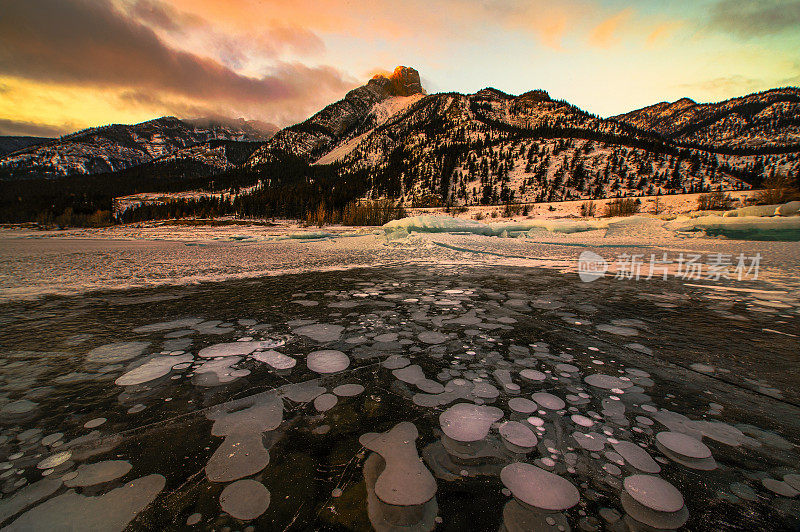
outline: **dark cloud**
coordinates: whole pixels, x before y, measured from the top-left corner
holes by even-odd
[[[65,134],[74,130],[74,127],[70,125],[55,126],[24,121],[18,121],[0,118],[0,136],[25,136],[48,137],[56,137]]]
[[[787,31],[796,31],[800,25],[800,1],[794,0],[720,0],[710,8],[710,27],[715,30],[729,32],[742,37],[753,37],[773,35]]]
[[[245,77],[215,60],[172,48],[165,44],[151,28],[119,11],[107,0],[0,0],[0,73],[38,81],[100,87],[124,87],[142,90],[165,91],[197,100],[236,102],[245,106],[287,103],[301,106],[341,93],[353,86],[333,67],[310,67],[296,63],[282,63],[259,78]],[[150,10],[152,19],[164,14]]]

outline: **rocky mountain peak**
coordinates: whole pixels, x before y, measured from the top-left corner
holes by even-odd
[[[380,74],[374,76],[369,83],[376,84],[382,87],[392,96],[410,96],[416,94],[424,94],[425,92],[421,85],[420,77],[418,71],[414,68],[403,66],[397,66],[391,75],[387,76]]]

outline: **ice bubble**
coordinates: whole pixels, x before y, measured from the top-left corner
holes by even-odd
[[[399,355],[390,355],[380,364],[386,368],[392,370],[403,368],[409,365],[411,361],[407,358]]]
[[[732,446],[740,446],[747,438],[739,429],[725,423],[714,421],[696,421],[693,425],[707,437],[721,443]]]
[[[44,459],[37,464],[37,469],[45,469],[54,468],[64,463],[70,459],[72,455],[72,451],[63,451],[50,456]]]
[[[617,335],[624,336],[634,336],[640,333],[639,331],[631,327],[617,326],[605,324],[601,324],[596,326],[597,329],[606,332]]]
[[[617,377],[603,374],[593,374],[584,378],[584,382],[592,386],[608,390],[617,389],[623,390],[630,387],[634,384],[628,380],[623,380]]]
[[[57,432],[58,433],[53,433],[42,438],[41,443],[46,446],[50,446],[63,438],[63,433]]]
[[[517,462],[506,466],[501,470],[501,481],[512,493],[518,501],[530,507],[546,511],[562,511],[576,505],[580,501],[580,496],[576,487],[566,479],[529,464]]]
[[[661,467],[655,462],[648,452],[632,442],[620,441],[612,445],[616,452],[620,454],[631,466],[645,473],[657,474],[661,471]]]
[[[146,405],[142,404],[136,404],[127,410],[128,415],[129,414],[135,414],[140,412],[146,409]]]
[[[150,342],[121,342],[103,345],[92,350],[87,354],[86,362],[99,365],[115,363],[128,361],[141,355],[149,346]]]
[[[115,380],[115,384],[122,386],[131,386],[140,384],[160,378],[170,373],[174,366],[186,362],[190,362],[195,358],[190,354],[175,357],[167,356],[163,356],[155,357],[144,364],[124,374]]]
[[[509,408],[516,412],[525,414],[529,414],[535,412],[538,408],[536,403],[528,399],[524,398],[515,397],[508,401]]]
[[[494,386],[484,381],[479,381],[474,383],[472,394],[477,397],[487,399],[494,399],[500,395],[500,391]]]
[[[334,350],[322,350],[309,353],[306,361],[308,369],[321,374],[328,374],[342,371],[350,365],[350,359],[343,352]]]
[[[661,432],[656,435],[656,441],[670,451],[685,458],[700,460],[712,457],[710,449],[700,441],[687,435],[676,432]]]
[[[398,337],[398,333],[386,333],[375,336],[373,340],[377,342],[393,342],[397,341]]]
[[[192,328],[202,322],[204,320],[197,318],[186,318],[171,321],[169,322],[163,322],[146,325],[133,329],[133,333],[144,333],[159,332],[177,329]]]
[[[757,493],[753,489],[746,485],[738,482],[733,482],[730,487],[731,493],[739,497],[744,500],[752,502],[756,501],[758,497]]]
[[[317,411],[322,412],[328,411],[336,405],[338,401],[337,395],[326,393],[317,397],[314,401],[314,405]]]
[[[466,403],[459,403],[450,407],[441,414],[439,418],[440,425],[445,435],[458,442],[470,442],[479,441],[487,436],[492,424],[503,417],[503,411],[497,408]]]
[[[659,512],[677,512],[684,507],[684,500],[682,495],[678,489],[668,482],[658,477],[650,475],[632,475],[624,479],[623,485],[626,492],[638,502],[649,509]]]
[[[69,487],[81,487],[92,486],[108,482],[122,477],[128,473],[132,467],[129,462],[121,460],[110,460],[89,464],[83,464],[78,467],[75,477],[65,481],[65,485]]]
[[[187,518],[186,525],[189,526],[193,526],[199,523],[202,519],[202,514],[198,513],[193,513]]]
[[[385,466],[378,476],[374,489],[377,496],[384,503],[397,506],[411,506],[422,505],[433,498],[437,488],[435,480],[420,458],[415,443],[419,433],[411,422],[401,422],[385,433],[367,433],[358,438],[361,445],[379,454],[385,462]]]
[[[289,384],[283,386],[279,389],[281,394],[292,401],[299,403],[307,403],[312,401],[318,396],[325,392],[327,390],[319,385],[316,379],[308,381]]]
[[[224,403],[209,410],[207,418],[214,421],[211,432],[215,436],[226,436],[238,433],[259,433],[273,430],[279,427],[283,420],[283,400],[267,391],[263,393]]]
[[[104,418],[100,417],[101,418],[96,418],[86,422],[84,425],[84,428],[91,429],[98,427],[104,424],[107,420],[108,419]]]
[[[231,366],[241,361],[241,357],[235,356],[233,357],[225,357],[218,359],[208,360],[195,370],[195,374],[193,381],[196,385],[211,387],[229,383],[241,377],[249,375],[250,370],[237,370]]]
[[[591,452],[598,452],[603,450],[605,446],[606,440],[602,435],[595,433],[589,433],[585,434],[580,432],[573,432],[572,436],[581,447]]]
[[[502,424],[499,429],[499,433],[505,441],[515,446],[523,448],[531,448],[535,446],[538,440],[531,429],[521,423],[513,421],[507,421]]]
[[[789,485],[796,490],[800,491],[800,474],[794,473],[790,473],[783,476],[783,481]]]
[[[564,401],[560,398],[552,394],[545,392],[538,392],[531,395],[536,403],[544,408],[551,410],[561,410],[566,406]]]
[[[239,520],[251,520],[256,518],[263,514],[269,506],[271,498],[270,493],[264,485],[252,479],[244,479],[232,483],[225,487],[220,496],[220,503],[222,510]]]
[[[44,530],[123,530],[134,518],[152,502],[164,487],[166,480],[163,476],[154,474],[131,481],[122,486],[97,497],[87,497],[70,490],[39,505],[24,513],[4,530],[13,531]]]
[[[12,417],[17,416],[21,416],[32,413],[38,407],[37,403],[24,399],[19,400],[8,403],[0,407],[0,415]]]
[[[590,427],[594,425],[594,421],[587,417],[579,414],[575,414],[571,416],[573,422],[580,426],[586,427]]]
[[[428,331],[424,331],[418,335],[419,340],[427,344],[441,344],[449,339],[448,335],[437,332]]]
[[[788,497],[792,498],[798,495],[799,491],[790,486],[788,483],[771,478],[762,478],[762,484],[765,488],[779,496]]]
[[[392,373],[396,378],[406,383],[414,385],[418,382],[426,379],[426,378],[422,369],[419,365],[412,365],[399,369],[392,370]]]
[[[269,463],[269,453],[264,447],[262,433],[234,433],[226,437],[224,441],[211,457],[205,468],[206,474],[211,482],[228,482],[240,479],[257,473],[264,469]]]
[[[330,342],[338,340],[344,330],[344,327],[338,325],[328,324],[311,324],[293,330],[294,334],[305,336],[321,343]]]
[[[260,362],[265,363],[277,370],[288,370],[294,368],[298,360],[273,350],[269,350],[267,351],[259,351],[250,355],[250,357]]]
[[[333,391],[334,394],[340,397],[351,397],[356,396],[360,394],[364,391],[364,386],[354,383],[346,384],[340,385],[334,388]]]
[[[274,346],[272,341],[250,341],[246,342],[232,342],[215,344],[202,349],[198,352],[198,356],[202,358],[209,358],[235,356],[245,356],[259,349],[268,349]]]

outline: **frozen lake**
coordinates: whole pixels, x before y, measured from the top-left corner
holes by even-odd
[[[800,479],[800,377],[797,370],[800,319],[797,286],[797,243],[690,239],[553,235],[538,240],[450,234],[416,235],[393,241],[372,232],[299,239],[218,238],[121,240],[119,234],[81,234],[82,238],[21,238],[17,233],[0,240],[0,348],[0,524],[12,530],[51,529],[60,524],[90,529],[176,529],[355,530],[620,530],[653,528],[793,530],[798,526]],[[578,253],[586,247],[602,254],[729,250],[763,254],[763,277],[757,281],[626,280],[608,277],[584,284],[575,273]]]

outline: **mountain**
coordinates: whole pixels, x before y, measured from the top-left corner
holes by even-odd
[[[347,93],[344,98],[328,106],[305,121],[281,130],[262,148],[255,153],[252,160],[254,164],[263,164],[287,154],[294,155],[308,161],[329,152],[346,138],[351,138],[360,130],[365,130],[377,126],[381,117],[386,117],[419,99],[424,93],[420,81],[419,73],[413,68],[398,66],[390,76],[376,75],[366,84]]]
[[[53,140],[52,138],[44,137],[20,136],[0,136],[0,157],[10,153]]]
[[[215,140],[256,141],[266,140],[274,131],[261,129],[260,123],[206,120],[192,121],[183,121],[173,117],[164,117],[133,125],[118,124],[88,129],[15,152],[0,159],[0,170],[5,178],[57,177],[114,172],[184,153],[188,157],[214,160],[219,154],[198,152],[196,148]]]
[[[800,88],[788,87],[748,95],[717,103],[699,104],[688,98],[683,98],[673,103],[663,102],[618,116],[613,118],[642,130],[657,132],[666,138],[682,144],[720,149],[767,148],[797,147],[800,143]]]
[[[428,95],[414,82],[413,88],[386,90],[399,80],[420,77],[414,69],[399,66],[389,78],[379,77],[358,88],[304,122],[280,131],[251,157],[246,167],[269,174],[281,164],[329,165],[340,181],[367,179],[362,188],[364,197],[396,197],[411,205],[463,204],[553,200],[746,188],[774,172],[798,174],[798,161],[796,89],[781,89],[715,104],[700,105],[686,98],[673,104],[660,104],[607,120],[590,114],[564,101],[552,99],[546,91],[535,90],[516,96],[490,87],[473,94],[445,93]],[[750,120],[746,128],[734,118]]]
[[[0,158],[0,221],[57,218],[67,207],[82,216],[109,209],[114,197],[152,192],[171,193],[198,191],[166,205],[145,205],[125,211],[126,221],[181,214],[304,217],[321,209],[342,211],[350,202],[384,197],[411,207],[503,204],[746,189],[776,175],[800,180],[800,144],[797,88],[776,89],[712,104],[699,104],[687,98],[658,104],[612,118],[597,117],[540,89],[514,95],[489,87],[472,94],[448,93],[426,94],[416,70],[402,65],[388,75],[378,75],[299,124],[286,127],[264,142],[247,142],[254,134],[251,123],[188,122],[169,117],[134,125],[91,129]],[[40,179],[34,184],[15,178],[42,175],[48,177],[78,174],[60,180]]]

